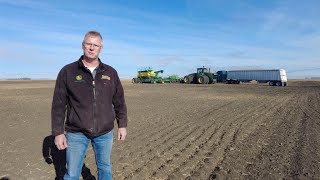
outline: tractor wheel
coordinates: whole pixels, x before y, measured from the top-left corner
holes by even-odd
[[[190,76],[185,76],[183,80],[184,82],[184,83],[188,84],[192,83],[192,79],[194,79]]]
[[[202,84],[207,84],[209,82],[209,78],[206,76],[199,76],[197,79],[197,83]]]
[[[200,84],[204,84],[204,80],[203,76],[199,76],[197,79],[197,83]]]
[[[132,83],[137,83],[136,78],[133,78],[132,81]]]
[[[207,76],[203,76],[204,80],[204,84],[208,84],[209,82],[209,77]]]

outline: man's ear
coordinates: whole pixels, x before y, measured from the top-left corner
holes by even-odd
[[[83,50],[84,50],[84,42],[83,40],[81,45]]]

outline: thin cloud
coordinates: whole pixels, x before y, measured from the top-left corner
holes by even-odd
[[[37,62],[43,65],[50,64],[54,66],[55,70],[82,54],[81,43],[83,36],[86,31],[94,29],[100,31],[104,38],[104,48],[101,55],[102,60],[119,69],[119,74],[135,74],[136,68],[147,65],[163,68],[170,72],[174,70],[182,74],[188,70],[194,71],[196,66],[208,65],[217,70],[219,67],[227,69],[233,66],[242,67],[258,66],[257,67],[294,69],[300,65],[304,68],[318,65],[320,39],[319,34],[320,25],[317,19],[319,13],[316,2],[310,3],[303,3],[303,8],[310,10],[302,14],[299,1],[245,2],[235,2],[231,4],[220,0],[194,1],[182,1],[179,5],[179,9],[170,9],[168,5],[164,8],[158,11],[149,10],[144,3],[142,7],[137,3],[133,4],[117,2],[109,3],[105,2],[93,3],[88,6],[83,0],[75,4],[38,1],[18,1],[0,0],[1,9],[0,26],[2,33],[1,42],[7,45],[0,50],[0,62],[3,66],[6,60],[10,59],[15,63],[34,64],[38,69]],[[24,57],[25,53],[31,56]]]

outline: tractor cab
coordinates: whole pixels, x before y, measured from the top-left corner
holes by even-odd
[[[203,67],[201,68],[197,68],[197,74],[201,74],[211,72],[209,71],[208,70],[208,69]]]

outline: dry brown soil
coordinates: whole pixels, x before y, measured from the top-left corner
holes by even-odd
[[[320,81],[304,81],[291,81],[287,87],[272,87],[260,84],[251,84],[229,85],[224,84],[204,85],[169,84],[133,84],[123,81],[128,109],[129,126],[127,140],[122,142],[115,140],[112,155],[114,180],[127,179],[139,180],[148,179],[185,179],[189,180],[224,179],[320,179]],[[42,157],[43,139],[50,134],[50,111],[54,81],[0,81],[0,178],[6,177],[12,180],[19,179],[54,179],[55,173],[53,166],[46,163]],[[86,160],[87,166],[96,174],[93,151],[90,146]]]

